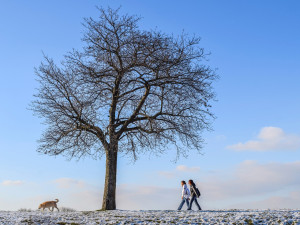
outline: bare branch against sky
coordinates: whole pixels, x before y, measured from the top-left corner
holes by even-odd
[[[100,15],[98,19],[87,18],[84,23],[86,30],[84,37],[85,47],[81,50],[74,50],[66,54],[64,61],[59,65],[55,64],[53,60],[47,56],[36,71],[40,85],[32,106],[33,111],[39,116],[45,119],[47,127],[40,141],[39,151],[51,155],[63,154],[69,158],[87,156],[98,158],[101,154],[106,154],[106,174],[103,204],[103,209],[116,209],[115,196],[117,164],[117,153],[131,154],[136,160],[137,154],[146,151],[165,151],[167,145],[171,144],[176,147],[178,155],[185,154],[186,149],[201,151],[203,141],[201,137],[201,131],[210,128],[210,121],[213,116],[210,110],[210,102],[215,97],[212,87],[212,82],[217,78],[213,70],[205,64],[205,54],[204,49],[199,47],[200,38],[183,34],[177,37],[155,30],[147,31],[141,30],[138,25],[140,17],[125,15],[120,15],[118,10],[108,9],[100,9]]]

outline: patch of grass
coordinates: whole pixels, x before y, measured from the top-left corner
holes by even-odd
[[[32,212],[34,210],[25,208],[21,208],[17,211],[22,212]]]
[[[75,212],[76,210],[72,208],[68,207],[61,207],[58,209],[62,212]]]
[[[88,216],[94,212],[92,211],[82,211],[82,214]]]
[[[57,225],[68,225],[66,224],[71,225],[81,225],[78,223],[73,223],[75,222],[70,223],[62,222],[58,222]]]
[[[31,218],[27,219],[20,221],[23,223],[27,223],[29,225],[34,224],[34,223]]]
[[[103,209],[99,209],[94,211],[99,212],[103,212],[108,211]]]
[[[250,219],[245,218],[247,219],[243,220],[247,223],[246,224],[250,225],[254,225],[253,221]]]

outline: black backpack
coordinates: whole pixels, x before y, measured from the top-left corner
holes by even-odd
[[[201,194],[198,188],[196,187],[194,187],[195,192],[198,199],[200,197],[201,195]]]

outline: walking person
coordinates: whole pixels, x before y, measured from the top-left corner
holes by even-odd
[[[189,180],[188,182],[190,186],[191,199],[190,204],[188,210],[191,210],[192,208],[192,203],[195,201],[196,206],[197,204],[198,210],[202,210],[197,200],[197,198],[199,198],[201,194],[200,193],[199,189],[198,189],[193,181],[194,180]]]
[[[181,198],[182,200],[178,208],[178,210],[181,210],[185,202],[186,202],[187,206],[187,208],[189,208],[189,204],[190,192],[187,186],[185,181],[181,181],[182,189],[182,196]]]

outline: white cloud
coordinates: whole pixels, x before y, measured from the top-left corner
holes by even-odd
[[[255,161],[245,161],[241,163],[231,172],[231,176],[227,176],[222,173],[212,176],[207,177],[198,184],[204,194],[205,201],[211,202],[211,203],[223,201],[229,206],[228,202],[233,202],[235,201],[240,202],[244,199],[258,198],[260,199],[269,195],[277,196],[278,192],[284,192],[288,190],[299,190],[300,186],[300,179],[299,175],[300,171],[300,161],[285,163],[274,162],[270,163],[262,164]],[[274,208],[270,203],[268,208]],[[257,206],[255,208],[261,208],[263,207]]]
[[[116,201],[117,205],[117,209],[132,210],[153,210],[172,209],[176,209],[180,202],[181,189],[180,186],[174,188],[170,188],[154,186],[145,186],[130,184],[122,184],[117,186]],[[85,189],[77,189],[72,191],[66,190],[60,193],[61,197],[59,197],[60,201],[58,207],[62,207],[63,206],[73,208],[77,210],[94,210],[101,209],[102,205],[103,189],[102,187],[94,187],[88,184]]]
[[[81,189],[85,187],[86,185],[86,183],[84,181],[72,179],[73,178],[60,178],[53,181],[57,186],[58,184],[58,187],[64,189],[75,188],[79,188]]]
[[[297,194],[300,188],[300,161],[289,162],[285,163],[278,162],[260,163],[256,161],[246,160],[237,165],[232,169],[227,169],[203,176],[201,180],[195,180],[202,194],[200,200],[200,204],[204,209],[241,208],[278,208],[282,200],[282,207],[289,208],[300,207],[296,201],[300,196]],[[117,187],[117,209],[140,210],[145,210],[176,209],[180,201],[181,187],[177,186],[166,187],[151,185],[119,184]],[[66,189],[62,188],[59,192],[60,206],[65,206],[81,210],[93,210],[101,208],[102,201],[103,187],[97,187],[82,181],[78,181],[68,178],[57,179],[63,187],[75,187],[72,189]],[[199,167],[189,167],[181,165],[170,171],[164,171],[167,176],[171,179],[178,179],[177,174],[182,173],[199,172]]]
[[[238,151],[247,151],[245,150],[254,151],[263,151],[286,150],[296,150],[300,149],[300,135],[288,134],[285,133],[281,128],[275,127],[266,127],[262,128],[257,138],[257,140],[251,140],[244,143],[240,143],[228,146],[226,148]]]
[[[253,201],[240,203],[231,205],[231,208],[256,209],[258,208],[263,209],[269,209],[267,208],[278,209],[288,208],[291,209],[299,209],[300,207],[300,191],[293,191],[288,193],[288,195],[277,195],[266,198],[262,200]]]
[[[60,200],[60,206],[69,207],[78,210],[96,210],[101,209],[102,203],[102,199],[103,189],[99,188],[100,189],[93,189],[89,187],[83,190],[79,190],[71,192],[68,192],[64,193],[64,194]]]
[[[200,171],[200,167],[190,167],[183,165],[179,165],[172,171],[159,171],[158,173],[159,175],[164,177],[167,178],[173,178],[180,173],[193,173],[198,172]]]
[[[208,174],[196,182],[202,194],[200,201],[200,205],[205,209],[237,208],[238,206],[241,208],[280,208],[280,201],[282,201],[282,207],[291,208],[300,207],[296,200],[300,199],[300,192],[296,192],[300,189],[300,161],[289,162],[285,163],[278,162],[262,163],[255,161],[247,160],[237,165],[232,169],[225,169],[212,174]],[[117,186],[117,207],[120,209],[177,209],[180,199],[181,186],[171,187],[144,186],[125,184]],[[192,167],[187,170],[183,169],[185,171],[198,171],[198,169],[191,169]],[[175,171],[181,171],[183,167],[176,167]],[[175,175],[173,179],[178,179]],[[288,194],[293,192],[293,196]],[[294,196],[294,200],[289,202]]]
[[[173,210],[177,208],[180,202],[181,190],[180,186],[173,188],[162,187],[154,186],[138,186],[130,184],[122,184],[117,187],[117,209],[138,210],[154,210],[173,209]]]
[[[231,169],[225,167],[223,170],[205,174],[195,180],[202,194],[200,200],[200,204],[203,209],[258,208],[300,208],[300,175],[300,161],[288,162],[284,163],[278,162],[260,163],[256,161],[247,160],[242,162]],[[22,207],[36,209],[39,203],[56,198],[60,199],[58,207],[64,206],[74,208],[78,210],[93,210],[100,209],[102,204],[103,190],[102,186],[95,186],[85,181],[68,178],[60,178],[51,183],[45,183],[34,189],[34,193],[30,195],[22,197],[12,198],[11,195],[5,196],[1,196],[0,209],[11,210],[16,210]],[[151,185],[149,180],[149,185],[129,184],[118,184],[117,189],[117,209],[140,210],[145,210],[176,209],[180,201],[181,188],[178,182],[178,172],[185,177],[187,172],[198,172],[200,167],[194,167],[178,166],[169,173],[177,173],[176,175],[165,183],[166,186]],[[25,188],[29,184],[26,182]]]
[[[184,165],[180,165],[176,167],[176,170],[179,171],[192,173],[194,172],[198,172],[200,169],[200,167],[188,167]]]
[[[18,186],[24,184],[24,182],[19,180],[4,180],[1,184],[5,186]]]

